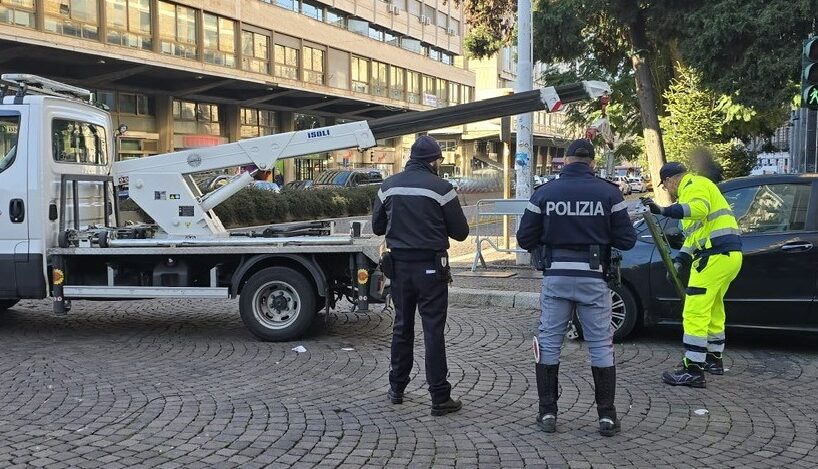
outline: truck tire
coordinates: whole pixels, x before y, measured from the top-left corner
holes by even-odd
[[[314,320],[317,310],[317,294],[311,282],[301,273],[293,269],[282,267],[270,267],[259,271],[252,275],[242,289],[239,302],[241,318],[252,334],[264,341],[284,341],[297,338],[304,334]]]
[[[613,342],[619,342],[626,338],[634,329],[637,323],[639,312],[635,299],[629,288],[624,285],[620,285],[611,290],[613,312],[611,328],[614,328]],[[576,338],[582,340],[584,337],[580,321],[575,311],[572,316],[572,324]],[[573,331],[569,330],[569,335]]]
[[[0,312],[3,312],[17,304],[19,301],[19,299],[0,299]]]

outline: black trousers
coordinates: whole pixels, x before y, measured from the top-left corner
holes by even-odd
[[[444,336],[448,302],[448,282],[439,278],[436,272],[434,260],[411,262],[395,260],[391,291],[396,313],[394,325],[391,352],[391,368],[389,376],[391,388],[403,392],[410,380],[409,376],[413,365],[413,357],[415,310],[419,310],[424,335],[426,375],[429,390],[433,403],[442,403],[450,398],[451,385],[447,380],[448,372]]]

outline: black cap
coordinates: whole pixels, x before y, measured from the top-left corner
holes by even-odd
[[[663,181],[671,177],[687,172],[686,167],[682,163],[676,162],[671,162],[664,164],[660,170],[660,180]]]
[[[578,139],[571,142],[566,152],[566,156],[570,156],[590,158],[594,158],[595,154],[594,148],[592,144],[589,140],[585,139]]]
[[[417,139],[411,147],[410,158],[430,162],[442,158],[442,154],[441,149],[438,143],[434,138],[427,135],[423,135]]]

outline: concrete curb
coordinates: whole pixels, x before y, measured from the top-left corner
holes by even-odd
[[[454,287],[449,289],[449,304],[480,306],[490,306],[506,308],[534,310],[540,309],[540,294],[533,292],[525,292],[458,288]]]

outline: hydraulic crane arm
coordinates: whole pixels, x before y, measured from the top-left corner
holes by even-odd
[[[580,83],[545,88],[461,105],[426,111],[401,114],[384,118],[253,138],[209,148],[188,150],[114,163],[112,169],[114,180],[127,179],[129,186],[129,196],[171,237],[194,237],[226,235],[226,231],[212,209],[219,204],[252,182],[252,176],[247,172],[234,177],[226,186],[203,196],[195,185],[189,182],[188,174],[254,164],[261,170],[272,168],[278,160],[316,153],[352,148],[364,149],[376,146],[376,140],[539,110],[556,111],[561,105],[598,97],[611,92],[606,82],[585,81]]]

